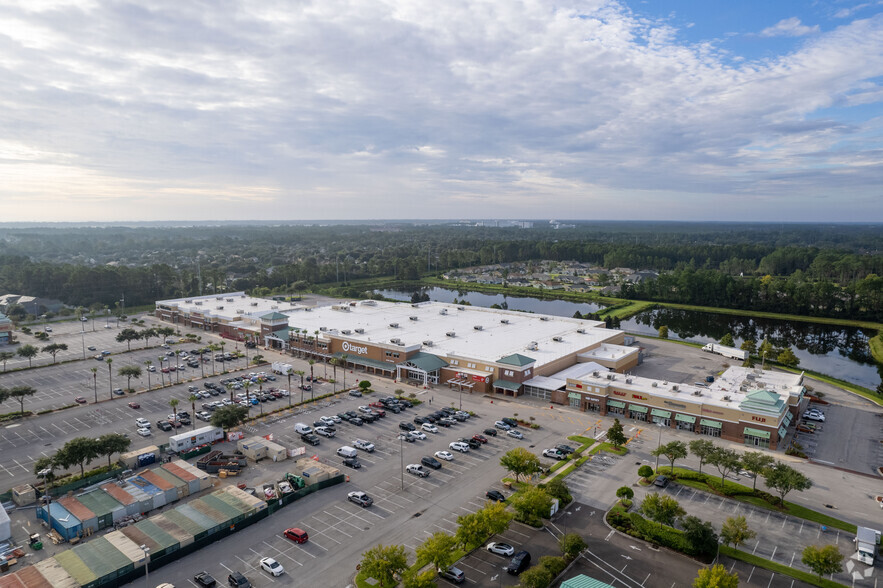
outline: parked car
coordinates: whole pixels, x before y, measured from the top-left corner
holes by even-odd
[[[445,427],[449,427],[457,423],[457,421],[456,420],[449,417],[443,417],[436,422],[437,425],[440,425]]]
[[[414,431],[416,428],[413,424],[406,421],[402,421],[404,422],[399,423],[399,429],[403,430],[404,431]]]
[[[327,425],[332,426],[336,423],[339,423],[341,419],[338,417],[336,421],[333,417],[323,416],[318,419],[324,424]]]
[[[429,472],[423,468],[421,464],[410,464],[405,468],[409,473],[415,475],[419,477],[429,477]]]
[[[462,584],[465,580],[465,573],[458,568],[452,566],[444,570],[438,570],[438,575],[442,578],[456,584]]]
[[[565,454],[554,448],[552,448],[543,450],[542,455],[546,457],[552,458],[560,461],[561,460],[566,459],[567,456]]]
[[[310,445],[316,446],[320,444],[320,440],[318,436],[312,433],[311,433],[301,435],[301,440]]]
[[[427,417],[418,415],[414,417],[413,422],[417,424],[423,424],[430,423],[431,425],[431,422]]]
[[[438,460],[433,457],[426,456],[421,459],[421,464],[434,469],[441,469],[442,465]]]
[[[663,475],[658,475],[654,481],[654,485],[658,487],[662,488],[666,487],[669,481],[669,478]]]
[[[172,430],[173,426],[172,425],[169,421],[165,420],[158,420],[157,423],[158,428],[162,430],[163,431],[168,431]]]
[[[146,419],[142,417],[140,417],[135,419],[135,423],[138,429],[139,428],[151,428],[151,423]]]
[[[342,462],[344,466],[349,467],[353,469],[360,469],[363,465],[355,458],[353,457],[343,458]]]
[[[284,537],[297,543],[302,544],[308,542],[308,533],[300,528],[288,528],[283,533]]]
[[[207,571],[203,571],[194,575],[194,582],[199,586],[205,588],[211,588],[216,586],[216,581]]]
[[[407,432],[403,432],[398,435],[397,439],[405,441],[410,443],[414,443],[416,442],[415,438],[411,437]]]
[[[235,571],[228,575],[228,582],[229,586],[236,588],[251,588],[252,586],[249,580],[240,572]]]
[[[486,492],[486,497],[494,501],[499,502],[505,502],[506,498],[500,491],[494,490],[493,489]]]
[[[365,508],[370,507],[373,503],[373,499],[369,495],[364,492],[358,491],[350,492],[347,496],[348,500]]]
[[[429,423],[425,423],[421,425],[421,429],[424,431],[432,433],[438,433],[438,428],[434,425]]]
[[[526,551],[522,550],[515,555],[505,569],[510,575],[518,575],[529,567],[531,559],[530,553]]]
[[[146,437],[151,436],[151,429],[147,428],[138,428],[136,432],[139,436]]]
[[[506,556],[510,556],[514,555],[514,547],[506,543],[500,542],[491,542],[485,548],[490,552],[499,555]]]
[[[327,426],[320,426],[315,428],[315,432],[320,435],[324,436],[328,438],[332,438],[335,437],[335,431]]]
[[[350,390],[349,393],[349,395],[353,397],[357,397],[361,398],[363,396],[361,391],[357,390]]]
[[[492,428],[488,428],[483,431],[483,434],[494,437],[496,437],[498,433],[496,429]]]
[[[453,454],[447,451],[437,451],[434,455],[436,458],[441,459],[447,461],[452,461],[453,459]]]
[[[87,399],[81,396],[77,396],[75,399],[75,402],[79,404],[85,404],[87,403]]]
[[[502,421],[497,421],[493,424],[496,428],[501,430],[506,431],[510,430],[511,428],[509,425]]]
[[[408,435],[415,439],[421,440],[425,440],[427,438],[425,434],[421,431],[410,431],[409,430]]]
[[[567,455],[571,454],[575,452],[574,448],[568,445],[564,444],[559,444],[554,447],[558,450],[558,451],[566,455]]]
[[[506,432],[508,436],[518,439],[524,439],[524,435],[519,431],[515,430],[510,430]]]
[[[512,428],[514,428],[518,427],[518,422],[514,419],[509,417],[505,417],[499,420],[508,425]]]
[[[469,438],[464,437],[457,440],[458,442],[463,443],[467,445],[472,449],[477,449],[481,448],[481,443],[475,439]]]
[[[481,443],[482,444],[484,444],[488,442],[487,438],[479,434],[475,434],[477,435],[473,435],[472,439]]]
[[[465,453],[469,451],[469,447],[466,443],[458,442],[453,442],[449,444],[449,448],[455,451]]]
[[[265,571],[269,573],[275,577],[277,577],[285,573],[284,567],[274,559],[269,557],[264,557],[259,560],[260,567]]]
[[[371,453],[375,450],[374,444],[362,439],[355,439],[352,445],[358,449]]]
[[[113,394],[118,395],[125,395],[125,392],[120,388],[116,388],[114,389],[113,390]]]

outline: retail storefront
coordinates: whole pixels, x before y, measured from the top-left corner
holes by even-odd
[[[671,418],[672,412],[660,409],[652,409],[650,413],[653,424],[660,424],[669,427],[671,424]]]
[[[722,422],[705,419],[700,419],[700,425],[699,434],[715,437],[721,437],[722,429]]]

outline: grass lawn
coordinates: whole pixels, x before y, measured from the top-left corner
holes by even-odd
[[[872,355],[877,362],[883,364],[883,338],[879,336],[874,337],[869,340],[869,344]]]
[[[759,497],[750,495],[752,488],[725,479],[724,486],[726,491],[737,493],[727,497],[729,498],[769,510],[779,512],[826,526],[843,530],[852,533],[856,533],[856,526],[828,515],[785,501],[785,510],[777,508]],[[703,491],[718,494],[705,483],[699,480],[682,479],[678,478],[677,483]],[[675,476],[680,472],[695,474],[692,470],[675,467]],[[670,467],[659,467],[659,473],[668,474]],[[712,473],[707,475],[715,477]],[[743,492],[747,494],[737,494]],[[719,476],[716,477],[719,482]]]
[[[825,588],[845,588],[845,585],[829,580],[823,578],[819,582],[819,577],[814,574],[786,566],[727,546],[721,545],[719,549],[719,553],[728,557],[746,562],[758,567],[764,568],[780,574],[789,576],[806,583]]]

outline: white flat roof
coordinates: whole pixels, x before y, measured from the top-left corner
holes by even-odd
[[[603,328],[603,322],[469,306],[461,306],[439,302],[425,302],[416,305],[381,301],[361,301],[348,305],[349,311],[339,310],[341,304],[310,309],[300,309],[288,312],[290,327],[304,329],[310,334],[325,327],[325,334],[352,341],[388,345],[391,339],[400,339],[404,347],[423,346],[423,351],[445,357],[470,359],[490,363],[516,353],[535,359],[538,367],[602,342],[621,332]],[[528,349],[536,341],[537,350]],[[364,329],[364,333],[356,333],[354,329]],[[350,330],[350,334],[343,334],[342,330]]]
[[[286,312],[304,306],[288,302],[251,297],[242,292],[234,292],[224,294],[199,296],[157,301],[155,305],[163,305],[177,308],[182,312],[188,314],[195,312],[201,313],[205,316],[223,318],[230,320],[240,317],[256,318],[272,312]]]

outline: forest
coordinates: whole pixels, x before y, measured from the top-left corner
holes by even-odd
[[[624,286],[619,295],[626,298],[839,318],[882,321],[883,226],[876,224],[826,224],[574,222],[575,228],[555,229],[538,221],[531,229],[439,223],[389,221],[381,223],[309,225],[299,224],[196,224],[192,226],[0,226],[0,293],[18,293],[58,299],[73,306],[103,305],[113,308],[124,294],[127,306],[146,305],[158,299],[234,290],[297,292],[335,286],[359,295],[365,288],[353,282],[374,279],[414,280],[469,266],[544,259],[580,261],[606,268],[624,267],[660,271],[659,279]]]

